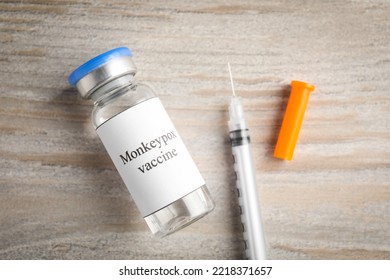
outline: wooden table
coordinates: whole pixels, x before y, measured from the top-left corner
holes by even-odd
[[[114,1],[71,0],[31,1],[0,1],[0,259],[243,259],[243,244],[227,125],[227,110],[231,92],[226,62],[231,62],[237,94],[241,96],[250,129],[259,193],[270,259],[390,259],[390,5],[388,1],[250,1],[144,1]],[[76,91],[68,86],[67,77],[73,69],[88,59],[109,49],[123,45],[131,47],[138,70],[138,81],[146,81],[155,88],[203,175],[217,205],[211,214],[171,236],[161,239],[152,236],[90,123],[91,102],[77,97]],[[272,156],[289,93],[289,82],[295,78],[316,85],[309,102],[293,160],[286,163]]]

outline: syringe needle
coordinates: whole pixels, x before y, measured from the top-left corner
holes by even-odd
[[[235,94],[234,86],[233,82],[231,69],[230,64],[228,61],[228,67],[230,75],[230,78],[232,90],[233,96],[237,96]]]
[[[230,75],[231,86],[232,88],[233,96],[230,103],[229,110],[229,129],[232,131],[242,129],[247,129],[244,118],[243,113],[243,112],[239,97],[235,95],[234,85],[230,65],[230,63],[228,63],[228,67]]]

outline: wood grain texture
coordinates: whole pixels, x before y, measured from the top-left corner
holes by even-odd
[[[386,1],[192,1],[154,1],[30,0],[26,1],[0,1],[0,259],[239,259],[243,257],[243,245],[226,123],[230,89],[226,62],[231,62],[237,92],[242,98],[250,131],[270,259],[390,259],[390,3]],[[138,80],[147,81],[155,88],[203,175],[218,206],[211,214],[177,233],[161,240],[152,236],[90,124],[91,102],[78,99],[74,89],[68,87],[66,78],[72,70],[86,60],[106,50],[121,45],[129,46],[134,51],[134,60],[139,70]],[[311,95],[293,161],[288,163],[273,158],[272,154],[288,97],[289,83],[293,78],[316,84],[316,91]]]

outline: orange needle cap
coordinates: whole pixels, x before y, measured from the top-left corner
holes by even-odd
[[[287,160],[291,160],[292,159],[295,147],[303,119],[307,104],[310,94],[315,88],[314,86],[300,81],[291,81],[291,91],[286,110],[284,116],[281,128],[279,134],[276,146],[274,152],[274,157]]]

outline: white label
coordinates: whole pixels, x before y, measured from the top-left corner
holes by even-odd
[[[143,216],[147,216],[195,190],[205,183],[196,166],[159,99],[152,98],[124,111],[98,127],[97,132],[105,147]]]

